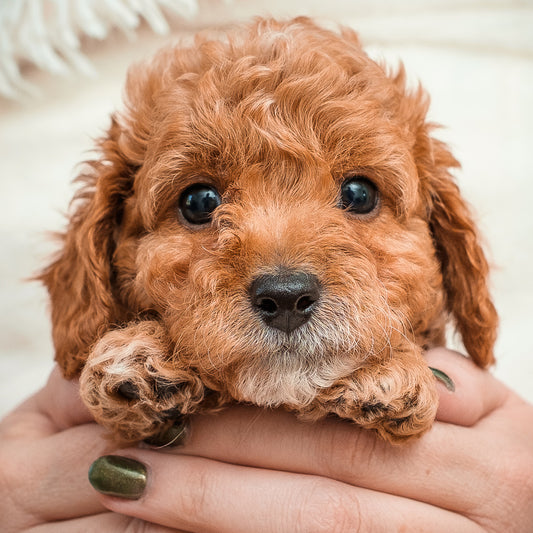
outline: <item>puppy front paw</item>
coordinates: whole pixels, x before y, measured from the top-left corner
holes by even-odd
[[[334,413],[340,417],[353,420],[359,426],[376,431],[385,440],[394,444],[402,443],[419,437],[431,428],[438,405],[438,398],[433,375],[427,366],[419,364],[409,367],[409,371],[396,368],[371,368],[360,370],[353,375],[344,379],[333,387],[322,393],[314,404],[311,412],[303,417],[310,419],[316,419],[328,413]]]
[[[431,428],[435,417],[438,404],[436,389],[433,381],[424,380],[406,389],[394,392],[380,386],[373,397],[358,401],[353,420],[358,424],[366,428],[375,430],[383,439],[394,444],[398,444],[409,440],[418,438]]]
[[[80,376],[80,394],[97,422],[111,431],[115,439],[124,443],[138,441],[166,431],[173,423],[176,418],[191,412],[203,400],[204,388],[198,377],[176,367],[171,361],[168,346],[162,326],[156,322],[147,321],[134,324],[122,329],[109,332],[95,345]]]

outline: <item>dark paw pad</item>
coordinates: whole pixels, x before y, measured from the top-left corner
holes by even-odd
[[[399,430],[404,427],[410,425],[412,422],[412,413],[402,417],[401,414],[406,412],[404,409],[400,412],[392,408],[392,406],[384,404],[380,402],[371,402],[361,405],[360,410],[363,419],[370,422],[380,420],[388,425],[391,429],[395,429]]]
[[[153,385],[154,392],[157,398],[161,400],[166,400],[170,399],[184,388],[186,384],[185,382],[177,383],[173,383],[169,381],[162,379],[157,379],[157,377]]]
[[[384,415],[388,410],[388,406],[379,401],[373,402],[363,403],[360,408],[361,413],[365,416],[370,417],[379,417]]]
[[[404,425],[407,424],[407,425],[411,424],[411,421],[412,417],[410,416],[404,416],[406,417],[394,418],[389,421],[390,426],[394,428],[399,428]]]
[[[138,400],[140,396],[138,387],[132,383],[128,381],[126,381],[119,386],[117,390],[117,394],[123,398],[127,400]]]

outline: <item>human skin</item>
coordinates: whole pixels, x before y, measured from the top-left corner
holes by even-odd
[[[195,531],[238,532],[397,532],[533,532],[533,407],[489,374],[454,352],[440,348],[427,353],[428,364],[445,372],[456,385],[453,393],[437,382],[440,400],[437,421],[431,431],[415,442],[404,446],[392,446],[345,421],[329,419],[315,424],[299,422],[289,413],[238,406],[211,417],[193,417],[187,441],[181,447],[156,449],[136,448],[116,450],[79,401],[77,383],[64,381],[56,369],[45,387],[6,417],[0,425],[0,523],[4,532],[29,531],[40,533],[123,531],[134,532]],[[141,461],[147,468],[147,484],[138,500],[104,496],[93,489],[86,478],[90,466],[98,457],[112,453]]]

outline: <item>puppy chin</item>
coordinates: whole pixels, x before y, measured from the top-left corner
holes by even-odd
[[[332,386],[335,382],[351,373],[360,366],[361,360],[353,356],[345,343],[337,342],[335,348],[325,352],[324,345],[316,335],[310,334],[309,328],[304,327],[301,331],[295,332],[289,336],[272,331],[270,342],[263,342],[263,350],[257,350],[254,357],[247,357],[237,374],[235,385],[235,395],[239,401],[251,402],[264,407],[277,407],[281,405],[303,407],[312,402],[320,390]]]
[[[259,406],[272,408],[282,406],[301,408],[313,402],[319,392],[323,389],[329,388],[341,379],[353,373],[367,362],[368,358],[376,355],[376,350],[383,350],[383,346],[377,347],[375,338],[368,340],[358,320],[358,313],[354,307],[346,306],[345,312],[353,316],[351,323],[340,311],[335,315],[336,321],[332,320],[328,312],[329,305],[322,305],[314,316],[309,322],[288,335],[273,328],[262,326],[252,320],[248,323],[252,326],[241,338],[246,340],[237,351],[241,355],[232,367],[231,378],[226,379],[232,394],[237,401],[250,402]]]

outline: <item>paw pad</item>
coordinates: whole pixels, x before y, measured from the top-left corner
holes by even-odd
[[[139,400],[140,396],[138,387],[131,382],[127,381],[121,384],[117,389],[117,394],[127,400]]]

